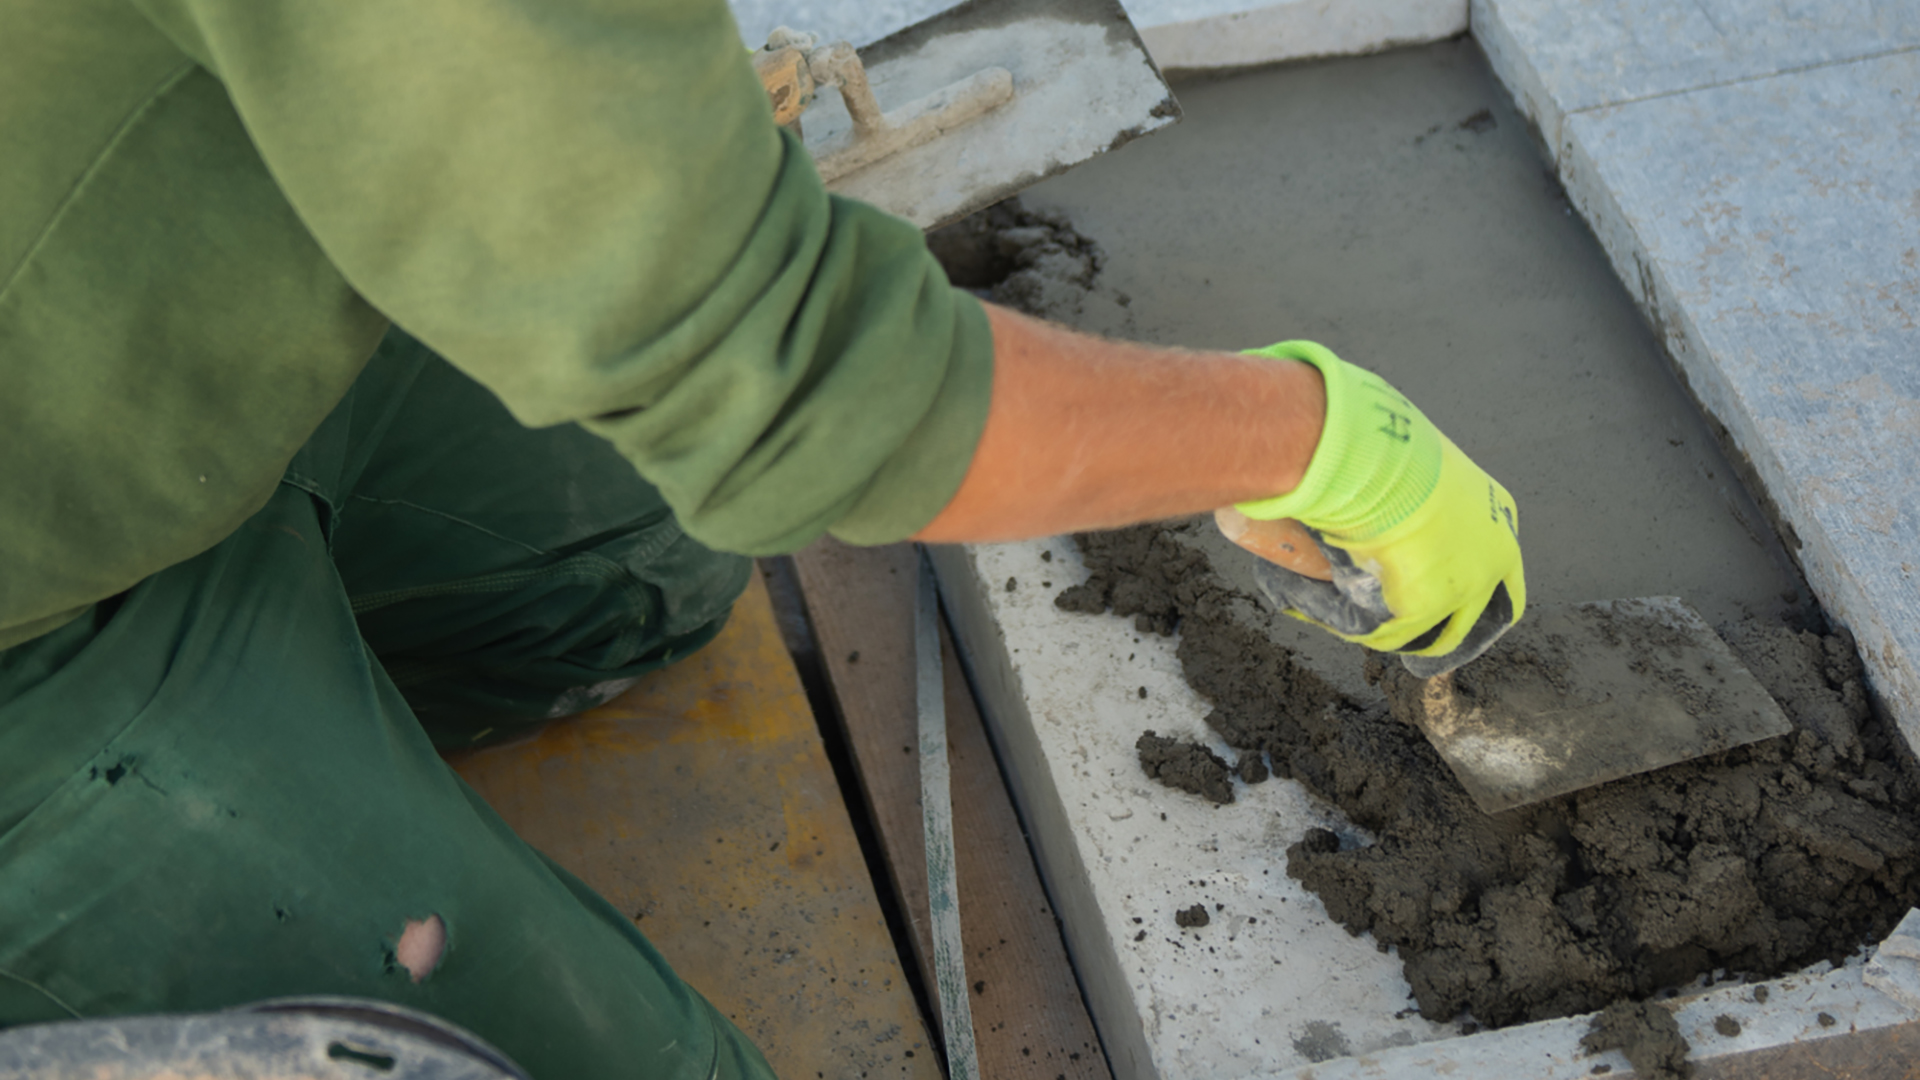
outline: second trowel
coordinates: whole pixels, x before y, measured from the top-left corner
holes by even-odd
[[[857,50],[782,27],[754,58],[780,121],[798,129],[831,192],[867,201],[930,230],[1011,196],[1019,190],[1177,120],[1180,109],[1118,0],[969,0]]]

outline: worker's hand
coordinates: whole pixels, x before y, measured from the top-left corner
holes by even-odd
[[[1218,515],[1223,533],[1271,562],[1261,566],[1261,585],[1279,606],[1350,641],[1401,654],[1409,670],[1425,678],[1452,669],[1480,654],[1521,617],[1524,610],[1525,588],[1514,500],[1383,379],[1344,362],[1319,344],[1295,341],[1250,352],[1311,363],[1321,371],[1327,392],[1325,426],[1303,481],[1286,495],[1241,504]],[[1302,551],[1310,540],[1326,565]],[[1306,528],[1296,530],[1282,523],[1290,519]]]

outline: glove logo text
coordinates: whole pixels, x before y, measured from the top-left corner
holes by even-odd
[[[1386,414],[1386,419],[1378,431],[1402,443],[1410,442],[1412,427],[1412,420],[1411,416],[1400,413],[1385,405],[1376,404],[1375,407]]]
[[[1498,489],[1490,482],[1488,486],[1489,506],[1489,517],[1495,521],[1503,521],[1510,533],[1517,540],[1517,524],[1515,520],[1512,506],[1500,500]]]

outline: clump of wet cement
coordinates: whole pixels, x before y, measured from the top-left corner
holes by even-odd
[[[1591,1053],[1619,1049],[1632,1066],[1637,1080],[1683,1080],[1693,1074],[1687,1058],[1690,1047],[1669,1010],[1653,1003],[1622,1001],[1610,1006],[1593,1018],[1591,1029],[1581,1040],[1582,1046]]]
[[[1920,827],[1903,811],[1920,793],[1896,736],[1871,714],[1853,645],[1842,636],[1747,626],[1728,641],[1795,723],[1795,733],[1490,817],[1479,812],[1410,719],[1420,683],[1396,664],[1375,656],[1367,673],[1388,701],[1365,706],[1350,700],[1232,612],[1248,602],[1223,585],[1201,554],[1156,525],[1077,537],[1092,577],[1057,597],[1062,609],[1130,616],[1138,629],[1179,634],[1178,655],[1188,682],[1214,705],[1207,721],[1233,748],[1269,755],[1275,773],[1298,780],[1378,838],[1371,846],[1342,850],[1335,834],[1319,831],[1288,849],[1288,872],[1320,897],[1331,915],[1352,933],[1371,932],[1382,949],[1397,947],[1422,1015],[1444,1021],[1465,1013],[1490,1026],[1572,1015],[1682,984],[1720,969],[1764,978],[1850,953],[1885,936],[1920,894]]]
[[[1143,772],[1167,786],[1198,795],[1216,804],[1226,804],[1234,801],[1230,770],[1226,762],[1203,745],[1161,736],[1149,729],[1136,740],[1136,750]]]
[[[1182,928],[1197,928],[1204,927],[1210,924],[1210,916],[1203,903],[1196,903],[1187,908],[1177,911],[1175,917],[1176,925]]]
[[[997,303],[1030,314],[1063,321],[1091,332],[1131,336],[1130,298],[1098,283],[1105,256],[1098,243],[1078,232],[1063,214],[1025,208],[1017,198],[1006,200],[927,235],[929,248],[941,263],[951,283]]]

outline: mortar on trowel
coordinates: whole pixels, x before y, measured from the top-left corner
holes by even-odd
[[[1424,733],[1483,813],[1495,813],[1787,733],[1792,727],[1781,708],[1698,613],[1678,597],[1644,597],[1573,604],[1534,604],[1497,645],[1491,636],[1440,661],[1417,657],[1406,666],[1424,679],[1417,719]],[[1310,531],[1295,521],[1260,523],[1262,560],[1254,573],[1269,601],[1281,605],[1269,581],[1286,571],[1332,581],[1335,571]],[[1232,539],[1244,539],[1250,524],[1236,514],[1221,514],[1221,528]]]

